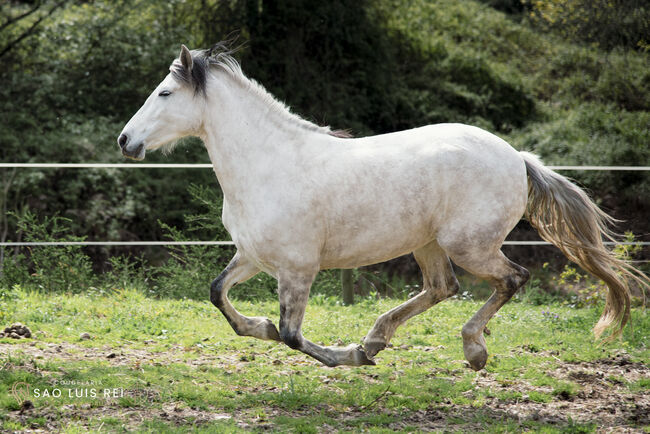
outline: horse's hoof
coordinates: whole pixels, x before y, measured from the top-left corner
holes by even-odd
[[[465,357],[468,362],[473,370],[478,371],[484,368],[488,358],[488,355],[486,346],[469,340],[464,342],[463,348]]]
[[[356,345],[356,347],[354,350],[354,357],[355,365],[359,366],[366,365],[376,365],[375,361],[371,359],[360,345]]]
[[[364,340],[364,349],[367,356],[371,358],[375,356],[379,352],[386,348],[386,343],[382,341],[376,340],[368,341]]]
[[[485,366],[488,357],[487,352],[484,352],[484,353],[477,357],[471,360],[467,359],[470,365],[473,370],[478,371],[482,370]]]
[[[282,342],[282,340],[276,327],[274,323],[270,319],[262,317],[258,317],[250,319],[253,323],[252,327],[257,328],[256,333],[252,334],[252,335],[260,338],[266,340],[272,340]]]

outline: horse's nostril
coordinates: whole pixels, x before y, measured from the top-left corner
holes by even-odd
[[[124,134],[121,134],[118,139],[118,143],[121,148],[124,148],[128,141],[128,136]]]

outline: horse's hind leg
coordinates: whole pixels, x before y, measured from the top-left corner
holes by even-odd
[[[465,357],[473,369],[480,370],[485,366],[488,354],[483,332],[488,322],[499,309],[515,294],[517,290],[525,284],[529,277],[529,271],[507,259],[499,249],[484,250],[477,248],[473,250],[459,249],[461,253],[457,253],[447,250],[454,262],[476,276],[489,280],[495,287],[495,291],[488,300],[462,328],[463,346]]]
[[[212,282],[210,296],[211,301],[223,314],[236,333],[242,336],[250,336],[262,339],[281,341],[280,337],[276,327],[268,318],[260,317],[247,317],[239,313],[232,305],[227,297],[229,289],[235,285],[243,282],[258,274],[260,270],[243,256],[237,253],[219,276]]]
[[[453,295],[458,291],[459,285],[447,255],[441,248],[435,240],[421,249],[414,251],[414,256],[423,273],[423,290],[416,296],[404,303],[381,315],[376,321],[372,329],[364,339],[364,348],[368,357],[372,357],[385,348],[389,342],[398,326],[410,318],[423,312],[443,300]]]

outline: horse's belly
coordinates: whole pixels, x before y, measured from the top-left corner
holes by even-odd
[[[381,246],[370,244],[368,249],[347,249],[343,250],[338,254],[335,252],[324,252],[320,265],[320,269],[343,268],[354,268],[384,262],[397,257],[410,253],[425,245],[431,240],[425,242],[423,237],[418,240],[411,240],[411,242],[393,243],[390,245],[382,244]],[[398,241],[393,239],[392,241]]]
[[[324,245],[321,255],[321,268],[353,268],[383,262],[411,252],[429,243],[435,236],[436,222],[430,208],[428,213],[419,214],[402,210],[395,215],[390,217],[378,215],[370,218],[349,220],[345,226],[337,228],[336,233],[330,235]]]

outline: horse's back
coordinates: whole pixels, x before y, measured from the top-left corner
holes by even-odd
[[[437,124],[399,132],[359,139],[357,144],[350,145],[349,152],[362,158],[350,158],[357,171],[366,172],[361,166],[365,166],[374,172],[375,177],[381,177],[381,183],[389,193],[396,190],[388,186],[392,182],[398,189],[421,190],[421,199],[435,202],[448,199],[451,194],[456,193],[462,196],[452,198],[455,203],[466,201],[477,203],[486,196],[503,196],[514,189],[525,193],[527,184],[526,179],[525,165],[519,153],[505,141],[497,136],[479,128],[462,124]]]
[[[460,124],[439,124],[405,131],[353,140],[339,153],[337,163],[336,176],[330,178],[319,194],[329,189],[335,192],[336,201],[329,201],[322,211],[324,216],[328,216],[325,252],[329,266],[357,266],[352,262],[373,253],[359,263],[378,262],[416,249],[436,238],[447,244],[464,244],[468,238],[492,242],[505,237],[522,215],[526,204],[527,184],[524,164],[518,152],[500,138],[481,129]]]
[[[378,149],[390,148],[398,152],[413,151],[434,156],[438,160],[445,160],[445,155],[457,151],[465,151],[466,162],[475,161],[481,161],[484,165],[491,162],[493,156],[505,157],[520,162],[521,160],[516,150],[501,138],[483,129],[468,125],[455,123],[436,124],[390,133],[366,137],[354,140],[358,146]]]

